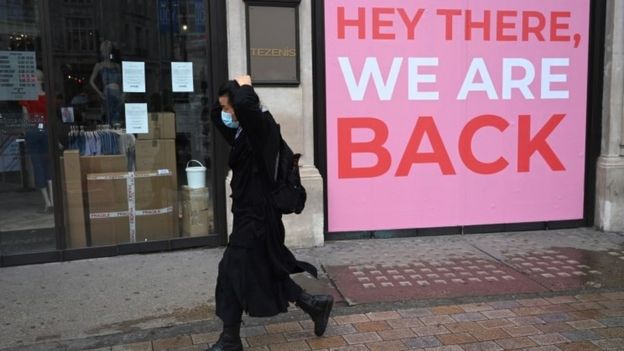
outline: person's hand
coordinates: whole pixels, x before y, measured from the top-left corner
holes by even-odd
[[[248,75],[241,75],[243,76],[238,76],[235,80],[237,81],[240,86],[249,85],[251,86],[252,84],[251,77]]]

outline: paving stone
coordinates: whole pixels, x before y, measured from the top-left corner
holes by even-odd
[[[420,320],[426,325],[437,325],[454,323],[456,322],[454,319],[447,315],[440,315],[436,316],[429,316],[421,317]]]
[[[471,333],[477,340],[482,341],[487,341],[501,339],[509,338],[510,336],[506,331],[501,328],[495,328],[493,329],[485,329],[481,331],[472,331]]]
[[[369,321],[371,322],[367,322],[352,324],[356,328],[358,332],[374,332],[391,329],[393,328],[385,321]]]
[[[543,324],[544,322],[540,318],[533,316],[527,316],[523,317],[519,317],[509,318],[510,321],[517,325],[528,325]]]
[[[204,344],[208,343],[209,344],[213,343],[217,341],[220,335],[220,332],[209,332],[211,333],[192,334],[191,337],[193,344]],[[242,335],[242,329],[241,331],[241,337]]]
[[[303,329],[301,325],[297,322],[284,322],[286,323],[282,323],[270,324],[264,327],[269,334],[274,333],[280,333],[298,331],[302,331]]]
[[[533,335],[541,334],[542,332],[540,330],[535,327],[531,325],[523,325],[521,326],[507,327],[503,327],[504,330],[509,334],[514,337],[526,336]]]
[[[530,299],[521,299],[517,300],[518,303],[523,306],[545,306],[550,304],[548,301],[543,298],[532,298]]]
[[[461,346],[455,345],[444,345],[446,346],[442,346],[429,348],[424,349],[425,351],[464,351]],[[423,349],[419,349],[419,350],[423,350]]]
[[[538,346],[536,343],[527,337],[518,337],[514,338],[511,338],[495,340],[497,344],[506,350],[515,349],[520,349],[530,347]]]
[[[405,309],[397,310],[397,314],[398,313],[404,318],[414,318],[428,316],[430,316],[434,313],[428,308],[414,308],[412,309]]]
[[[624,327],[624,317],[610,317],[612,318],[608,318],[600,319],[599,322],[609,327]]]
[[[521,304],[516,301],[509,300],[507,301],[497,301],[489,302],[488,304],[494,308],[492,309],[509,309],[516,308],[522,306]]]
[[[339,336],[344,335],[353,334],[357,333],[357,331],[353,325],[349,324],[344,324],[346,325],[332,325],[328,326],[325,332],[324,336]]]
[[[541,307],[534,307],[528,306],[530,307],[520,307],[511,309],[512,312],[518,316],[532,316],[544,314],[547,312]]]
[[[488,318],[482,314],[478,312],[469,312],[471,313],[467,313],[455,314],[451,315],[452,318],[459,322],[478,321],[487,320]]]
[[[394,329],[411,328],[415,327],[424,326],[424,324],[417,318],[405,318],[401,319],[391,320],[386,321],[387,324]]]
[[[414,333],[418,336],[422,337],[427,336],[432,336],[445,334],[449,333],[449,330],[443,326],[439,325],[440,326],[432,325],[430,326],[425,326],[421,327],[411,328]]]
[[[409,349],[402,341],[398,340],[393,340],[391,341],[384,341],[380,342],[368,343],[365,345],[372,351],[400,351]]]
[[[402,341],[409,347],[412,348],[429,348],[433,347],[442,346],[442,343],[434,336],[426,336],[422,337],[410,338]]]
[[[345,335],[343,336],[345,340],[346,340],[348,344],[360,344],[379,341],[382,341],[381,337],[376,333],[374,332],[368,332],[366,333],[361,333]]]
[[[480,325],[481,321],[479,322],[459,322],[445,325],[448,330],[453,333],[470,332],[478,331],[479,332],[485,331],[487,329]]]
[[[551,304],[553,305],[544,306],[540,306],[539,308],[548,313],[558,313],[571,312],[576,310],[573,308],[568,304]]]
[[[603,324],[597,321],[592,319],[587,320],[573,321],[567,322],[569,325],[576,329],[582,330],[587,329],[593,329],[606,327]]]
[[[287,332],[283,333],[284,338],[289,342],[302,340],[311,339],[316,337],[313,330],[302,330],[304,331],[291,332]]]
[[[558,345],[559,348],[563,351],[598,351],[600,350],[597,346],[590,342],[582,341],[584,342],[575,342]]]
[[[204,351],[208,348],[208,344],[198,344],[194,345],[180,348],[172,349],[169,350],[182,351]]]
[[[547,323],[561,322],[565,322],[573,320],[573,318],[569,315],[565,313],[556,313],[554,314],[544,314],[539,316],[540,319]]]
[[[624,338],[624,327],[616,327],[614,328],[607,328],[593,329],[591,330],[598,334],[605,338]]]
[[[471,334],[467,333],[456,333],[454,334],[450,334],[438,335],[437,337],[440,342],[445,345],[450,345],[470,343],[478,341]]]
[[[385,341],[404,339],[416,336],[409,328],[405,328],[403,329],[397,329],[385,330],[377,332],[378,335]]]
[[[540,346],[528,348],[523,350],[524,351],[561,351],[561,349],[556,346],[552,345],[548,345],[546,346]]]
[[[258,335],[245,338],[251,347],[256,347],[276,344],[280,343],[284,343],[287,341],[282,334],[266,334],[262,335]]]
[[[481,312],[483,315],[490,319],[494,319],[507,318],[514,317],[518,316],[515,313],[508,309],[501,309],[499,310],[493,310]]]
[[[529,338],[541,346],[548,345],[558,344],[567,342],[570,341],[561,335],[562,334],[556,333],[552,333],[548,334],[538,335],[529,336]]]
[[[601,340],[593,341],[593,343],[603,350],[622,350],[622,345],[624,345],[624,338],[617,338],[613,339],[605,339]]]
[[[332,337],[327,337],[317,338],[306,340],[311,349],[315,350],[322,349],[336,348],[337,347],[346,346],[347,344],[343,337],[339,336]]]
[[[271,344],[270,346],[270,350],[273,351],[297,351],[310,350],[310,348],[308,344],[304,341],[295,341],[297,342],[292,342],[276,344]]]
[[[561,322],[557,323],[537,324],[536,323],[535,327],[545,334],[552,333],[558,333],[575,330],[569,324]]]
[[[506,319],[492,319],[488,320],[476,322],[485,329],[500,328],[508,326],[511,327],[516,326],[514,323]]]
[[[331,351],[370,351],[366,346],[362,344],[357,344],[359,345],[352,345],[335,348],[331,349]]]
[[[597,340],[602,339],[600,335],[592,331],[588,330],[573,330],[575,331],[561,332],[561,335],[571,341],[584,341]]]
[[[439,315],[445,315],[461,313],[465,312],[465,310],[461,308],[462,307],[455,305],[451,305],[453,306],[440,306],[432,307],[431,310],[434,314]]]
[[[471,312],[480,312],[494,310],[494,308],[490,305],[486,303],[475,303],[473,304],[467,304],[459,305],[459,307],[463,309],[463,311],[470,313]]]
[[[367,322],[371,320],[365,315],[363,314],[351,314],[353,315],[335,316],[333,318],[338,325],[348,324],[352,324],[356,323]]]
[[[170,349],[185,347],[192,346],[193,342],[190,336],[179,336],[175,337],[157,340],[152,341],[153,351],[162,351]]]
[[[546,301],[552,304],[564,304],[575,303],[579,301],[573,296],[556,296],[554,297],[544,298]]]
[[[490,341],[484,341],[486,342],[481,342],[462,345],[463,350],[468,351],[495,351],[504,350],[499,345],[494,342]]]
[[[383,321],[395,319],[399,319],[402,317],[401,316],[398,312],[394,311],[387,311],[383,312],[375,312],[367,313],[366,316],[372,321]]]
[[[113,346],[111,351],[151,351],[153,350],[151,342],[147,341],[148,342],[141,342],[122,345]]]

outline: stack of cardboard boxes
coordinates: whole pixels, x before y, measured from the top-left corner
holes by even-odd
[[[62,159],[62,172],[64,180],[63,184],[65,195],[64,199],[66,211],[65,212],[67,227],[67,237],[68,247],[75,248],[85,247],[91,245],[102,245],[97,238],[94,243],[93,237],[89,236],[89,227],[93,225],[89,219],[89,187],[87,181],[88,174],[99,174],[111,172],[127,172],[127,156],[120,155],[80,156],[79,151],[75,150],[66,150]]]
[[[124,155],[106,156],[80,156],[77,150],[66,150],[63,159],[63,169],[68,246],[74,248],[89,246],[112,245],[123,243],[166,239],[179,236],[176,159],[175,146],[175,118],[173,113],[156,113],[149,116],[149,133],[139,135],[136,145],[136,172],[129,172],[127,159]]]
[[[189,237],[202,236],[212,234],[213,228],[213,211],[208,188],[190,188],[187,186],[182,186],[182,236],[191,236]]]

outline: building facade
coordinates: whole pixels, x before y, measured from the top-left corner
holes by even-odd
[[[251,74],[262,102],[278,120],[285,139],[295,151],[302,153],[301,176],[309,198],[303,214],[284,217],[289,247],[321,246],[327,240],[486,232],[593,226],[605,231],[624,231],[624,94],[624,5],[618,2],[580,0],[531,8],[519,3],[515,11],[504,13],[493,1],[490,9],[459,4],[456,9],[439,8],[436,2],[406,5],[398,1],[383,8],[342,1],[254,0],[114,0],[0,0],[0,248],[1,266],[224,245],[231,225],[227,147],[210,122],[210,112],[221,83],[240,74]],[[497,81],[506,68],[490,69],[493,92],[488,90],[484,66],[500,59],[517,64],[508,68],[508,95]],[[446,94],[456,78],[458,86],[467,87],[464,97]],[[542,112],[549,116],[529,120],[521,116]],[[471,33],[449,32],[453,24]],[[527,57],[511,56],[514,45]],[[474,68],[473,86],[465,74]],[[510,118],[508,105],[518,109]],[[553,69],[546,76],[544,61]],[[555,125],[557,112],[565,116]],[[538,78],[529,84],[530,71]],[[528,67],[541,59],[542,66]]]

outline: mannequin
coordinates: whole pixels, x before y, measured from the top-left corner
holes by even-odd
[[[109,41],[104,41],[100,46],[100,53],[103,60],[94,66],[90,79],[90,85],[97,93],[103,101],[106,117],[106,121],[111,127],[121,123],[121,115],[124,98],[122,91],[122,79],[121,66],[116,62],[112,61],[113,44]],[[101,91],[96,83],[97,76],[101,79],[103,87]]]
[[[35,181],[35,185],[41,193],[46,207],[38,213],[53,213],[53,200],[52,183],[49,170],[48,135],[47,97],[43,87],[43,82],[44,76],[42,70],[37,70],[36,75],[36,86],[39,99],[20,101],[28,127],[25,137],[27,151],[30,157],[33,167]]]

